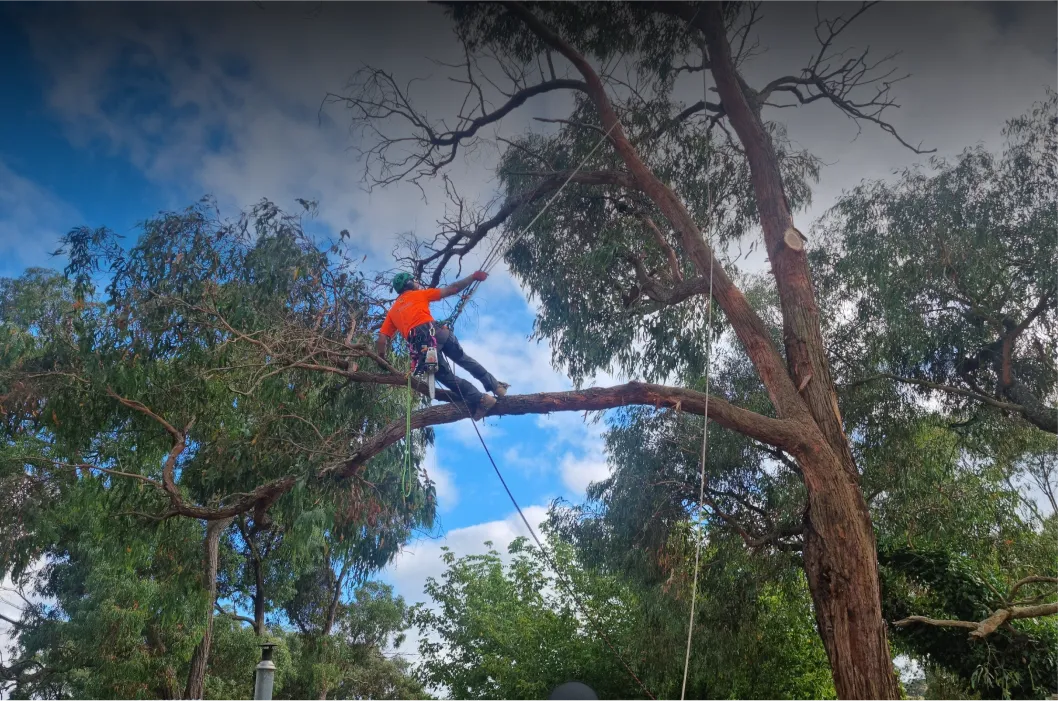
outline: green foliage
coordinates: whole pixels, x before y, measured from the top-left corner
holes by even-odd
[[[894,644],[932,664],[952,672],[982,698],[1041,698],[1058,692],[1058,624],[1052,619],[1011,621],[1011,627],[1002,627],[981,641],[968,641],[967,630],[918,625],[896,630],[893,635]],[[884,604],[886,618],[894,621],[912,614],[935,618],[981,622],[1004,603],[999,591],[1010,587],[976,561],[946,550],[913,550],[905,548],[882,549]],[[1058,571],[1053,560],[1051,566],[1039,573],[1053,576]]]
[[[16,655],[2,675],[18,694],[84,698],[172,697],[180,691],[212,608],[203,563],[203,524],[186,518],[185,507],[214,509],[275,480],[294,479],[295,487],[239,516],[221,536],[217,600],[265,617],[264,632],[290,637],[282,611],[307,612],[312,608],[297,586],[313,573],[341,571],[333,591],[343,616],[360,615],[362,628],[375,631],[333,683],[371,685],[374,697],[417,693],[403,667],[379,656],[389,631],[406,624],[383,610],[389,593],[349,602],[357,586],[391,560],[414,528],[431,526],[435,502],[434,486],[419,475],[406,499],[402,487],[403,455],[393,450],[344,483],[315,476],[349,456],[357,438],[387,423],[405,404],[403,392],[347,383],[336,372],[307,369],[305,347],[344,349],[346,364],[369,338],[366,324],[378,311],[364,283],[338,245],[323,250],[302,232],[301,221],[265,201],[235,222],[224,221],[204,202],[183,212],[167,213],[145,222],[139,240],[127,252],[107,230],[74,229],[66,238],[67,277],[35,269],[17,279],[0,281],[0,432],[0,478],[6,507],[0,523],[2,573],[48,603],[24,612],[16,631]],[[218,615],[213,660],[207,670],[208,695],[246,697],[258,651],[255,631]],[[320,662],[287,639],[283,648],[293,680]],[[342,634],[317,628],[308,635],[309,649],[331,638],[345,646]],[[301,685],[296,693],[317,696],[320,688]],[[107,278],[105,294],[96,293],[102,275]],[[423,442],[415,443],[415,461],[421,459]]]
[[[462,558],[446,553],[448,568],[440,581],[430,580],[426,588],[434,607],[420,609],[416,619],[422,633],[422,672],[425,683],[446,688],[453,698],[545,698],[557,685],[576,678],[594,688],[601,698],[642,698],[643,692],[608,645],[608,640],[654,694],[663,699],[680,693],[690,585],[676,585],[679,595],[638,585],[619,575],[583,567],[570,546],[557,542],[553,552],[566,584],[559,583],[543,564],[538,551],[520,539],[511,544],[507,564],[497,551]],[[710,548],[703,569],[709,579],[702,584],[688,696],[696,698],[834,698],[823,648],[814,632],[805,584],[796,577],[781,585],[757,583],[736,550],[720,545]],[[678,577],[689,581],[686,559]],[[572,589],[584,608],[571,597]]]
[[[294,667],[283,690],[284,698],[308,698],[318,696],[321,689],[326,689],[330,698],[417,699],[430,698],[415,679],[409,663],[398,657],[387,657],[383,651],[400,645],[404,639],[404,631],[411,625],[412,609],[406,605],[401,597],[394,597],[390,586],[374,582],[367,582],[355,589],[347,602],[338,606],[333,623],[334,633],[308,632],[304,631],[288,633],[286,639],[294,655]]]
[[[964,151],[954,163],[934,158],[928,170],[917,168],[900,171],[897,182],[867,182],[846,193],[812,235],[823,244],[811,252],[822,295],[835,303],[831,334],[842,341],[843,353],[837,357],[837,366],[853,380],[886,373],[955,388],[964,394],[913,385],[917,393],[941,400],[948,409],[965,417],[992,410],[980,400],[996,397],[1025,407],[1025,417],[1040,427],[1054,421],[1054,409],[1047,410],[1056,388],[1054,328],[1058,325],[1058,253],[1052,237],[1058,222],[1058,134],[1058,93],[1052,92],[1027,115],[1008,122],[1006,147],[998,158],[979,146]]]
[[[653,232],[641,217],[663,223],[662,214],[644,197],[619,188],[569,184],[535,223],[531,234],[516,241],[505,257],[512,273],[541,303],[535,324],[536,337],[550,340],[555,360],[577,381],[599,370],[628,372],[655,381],[676,372],[699,371],[705,364],[706,305],[702,295],[688,295],[687,302],[671,305],[655,303],[643,288],[642,271],[669,284],[695,276],[681,243],[670,232]],[[661,179],[669,182],[719,251],[735,245],[756,225],[757,215],[746,161],[731,145],[686,123],[671,128],[648,153],[647,160]],[[544,158],[557,169],[576,167],[596,143],[598,133],[568,126],[549,139],[536,135],[524,139],[523,149],[508,149],[500,169],[509,199],[531,190],[540,178],[529,175],[539,170],[538,158]],[[810,202],[809,183],[818,176],[818,163],[806,153],[793,151],[781,127],[773,126],[773,138],[794,207]],[[543,203],[521,208],[505,225],[517,232],[539,213]],[[621,171],[614,154],[594,156],[584,170]],[[572,120],[590,123],[596,118],[588,103],[582,102]],[[672,272],[664,246],[673,251],[681,269]],[[736,278],[740,277],[733,265],[728,270]],[[723,315],[714,310],[718,324]]]

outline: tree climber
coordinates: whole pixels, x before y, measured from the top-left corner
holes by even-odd
[[[399,294],[386,316],[376,343],[376,351],[381,357],[386,354],[396,330],[407,340],[416,367],[424,361],[418,357],[420,348],[430,344],[432,334],[438,351],[438,366],[434,378],[462,397],[473,414],[473,420],[480,420],[497,401],[494,397],[482,393],[469,381],[459,378],[453,373],[445,358],[450,359],[469,372],[480,382],[487,392],[493,392],[498,398],[505,395],[509,385],[498,381],[479,363],[465,353],[454,333],[447,325],[439,324],[432,317],[428,304],[457,294],[475,281],[484,281],[488,275],[485,271],[478,271],[464,279],[442,288],[426,288],[409,273],[399,273],[393,278],[392,287]]]

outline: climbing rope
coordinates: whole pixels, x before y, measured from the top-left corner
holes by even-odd
[[[574,590],[571,582],[567,584],[562,572],[558,567],[525,515],[509,487],[498,466],[491,454],[473,417],[473,413],[462,394],[457,392],[462,400],[466,409],[471,416],[471,423],[480,442],[500,482],[526,528],[535,542],[547,564],[556,573],[556,580],[573,600],[589,624],[595,632],[604,642],[632,678],[643,690],[650,699],[655,700],[656,698],[644,683],[635,673],[631,667],[590,615],[587,608],[583,603]],[[453,374],[456,374],[455,369],[453,364]]]
[[[556,573],[556,579],[574,601],[588,622],[629,674],[651,699],[655,697],[597,625],[572,587],[564,578],[562,573],[530,523],[506,482],[479,429],[465,398],[458,392],[471,418],[471,424],[502,486],[548,565]],[[507,241],[500,237],[487,254],[480,269],[488,273],[495,267],[509,249],[518,242],[549,208],[575,176],[610,135],[620,121],[616,120],[527,225]],[[709,274],[709,294],[707,298],[707,360],[705,370],[705,404],[700,483],[699,505],[704,501],[705,465],[708,441],[709,367],[711,363],[711,334],[713,271],[711,264]],[[701,537],[696,544],[692,597],[681,699],[685,699],[696,604],[697,584],[700,566]],[[452,328],[481,283],[475,281],[464,291],[450,316],[442,323]],[[411,388],[409,375],[409,400],[406,429],[406,440],[410,440],[411,422]],[[710,184],[707,178],[707,201],[710,214],[712,210],[712,197]],[[707,70],[703,70],[703,86],[706,83]],[[705,59],[705,49],[703,45],[703,66]],[[707,173],[710,160],[707,153]],[[410,461],[410,442],[408,457]]]
[[[615,127],[619,124],[619,120],[615,120],[585,157],[579,163],[556,191],[536,214],[529,223],[513,236],[510,241],[505,242],[503,237],[499,237],[487,254],[479,270],[490,272],[502,259],[506,252],[518,242],[547,210],[558,197],[569,183],[608,138]],[[475,281],[470,284],[460,297],[453,312],[443,323],[452,328],[468,302],[476,291],[481,282]]]
[[[411,420],[413,401],[412,382],[411,378],[412,374],[409,369],[408,375],[407,392],[406,423],[405,444],[405,458],[402,473],[402,493],[405,501],[410,494],[410,490],[407,486],[407,479],[413,468],[411,437]]]
[[[713,266],[717,263],[710,257],[710,264],[707,303],[707,322],[706,329],[707,351],[705,367],[705,394],[703,418],[703,431],[700,472],[699,509],[704,501],[705,471],[708,443],[708,419],[710,370],[712,357],[712,323]],[[689,618],[684,670],[681,693],[681,701],[685,700],[696,610],[696,600],[700,563],[701,543],[702,539],[701,534],[695,531],[696,541],[692,588],[692,597]],[[711,177],[709,170],[711,163],[711,136],[707,135],[706,166],[706,189],[708,218],[707,227],[711,226],[712,207]],[[709,71],[705,69],[707,54],[704,43],[702,47],[703,67],[703,102],[708,102],[708,89],[707,78]],[[705,232],[708,246],[709,244],[708,227]]]

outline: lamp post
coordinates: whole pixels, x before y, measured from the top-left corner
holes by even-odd
[[[271,701],[272,695],[275,672],[275,665],[272,660],[273,651],[276,646],[276,643],[263,643],[259,646],[262,648],[262,659],[256,667],[254,698],[256,700]]]

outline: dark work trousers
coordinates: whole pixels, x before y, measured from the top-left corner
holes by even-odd
[[[479,381],[487,392],[494,391],[499,383],[482,365],[465,353],[457,338],[448,328],[434,324],[438,350],[438,368],[434,379],[462,397],[472,411],[476,409],[482,397],[482,393],[470,382],[455,375],[445,358],[453,361]],[[417,349],[429,342],[429,324],[423,324],[412,329],[410,335],[410,341]]]

